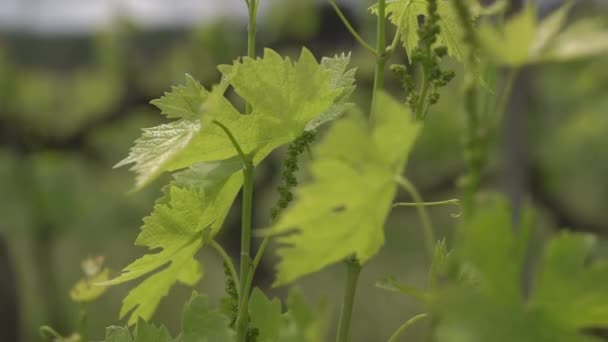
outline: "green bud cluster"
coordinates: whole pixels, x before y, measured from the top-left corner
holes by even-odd
[[[277,189],[279,193],[279,198],[275,207],[272,208],[270,216],[273,221],[277,218],[282,211],[286,208],[293,199],[292,189],[299,184],[295,175],[299,168],[298,164],[299,156],[308,149],[310,145],[314,140],[317,132],[311,131],[306,131],[289,145],[287,155],[283,161],[282,174],[281,173],[282,180]]]
[[[224,272],[226,280],[225,285],[225,290],[226,296],[221,299],[220,307],[223,314],[229,318],[230,322],[230,327],[234,327],[236,322],[239,302],[237,288],[237,284],[234,282],[230,272],[229,266],[224,261]]]
[[[474,51],[478,44],[477,37],[474,28],[473,23],[470,18],[472,17],[469,9],[465,0],[454,0],[453,3],[456,13],[460,21],[463,28],[464,34],[463,39],[466,44],[472,48],[471,51]]]
[[[429,0],[427,10],[428,13],[418,30],[419,42],[417,46],[413,51],[411,57],[411,64],[407,66],[401,65],[392,65],[391,69],[397,78],[401,80],[403,87],[408,95],[407,101],[414,112],[417,119],[423,119],[430,106],[436,104],[440,98],[439,89],[445,86],[454,78],[455,74],[453,71],[445,71],[441,69],[440,64],[441,59],[448,55],[448,50],[446,46],[436,45],[441,29],[439,24],[440,18],[438,13],[437,0]],[[424,82],[420,90],[417,88],[414,76],[414,68],[419,65],[423,72]]]

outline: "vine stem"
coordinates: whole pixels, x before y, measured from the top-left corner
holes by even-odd
[[[253,193],[253,173],[254,169],[252,161],[248,160],[243,169],[244,181],[242,196],[243,196],[242,218],[241,237],[241,256],[240,265],[241,293],[239,306],[236,323],[237,337],[237,342],[245,342],[248,328],[248,305],[250,288],[244,280],[249,278],[251,262],[250,254],[251,244],[251,224]]]
[[[356,259],[350,258],[345,261],[347,266],[347,275],[345,285],[345,289],[343,302],[341,310],[339,326],[336,338],[336,342],[347,342],[349,332],[350,324],[358,280],[362,267]]]
[[[88,305],[89,304],[85,303],[82,305],[81,318],[81,333],[82,341],[88,341]]]
[[[416,203],[416,207],[422,222],[425,241],[427,251],[432,261],[434,254],[436,240],[435,239],[434,232],[431,221],[421,196],[414,185],[407,179],[399,176],[395,178],[395,181],[406,191],[410,194]]]
[[[508,73],[506,78],[504,87],[500,97],[496,104],[495,114],[501,116],[505,113],[508,103],[510,97],[512,92],[515,81],[519,72],[519,68],[512,68]]]
[[[377,93],[384,87],[384,73],[388,57],[386,43],[386,0],[378,0],[377,22],[376,63],[374,75],[374,80],[371,104],[370,116],[370,120],[373,126],[375,120],[376,103]]]
[[[247,56],[252,59],[256,59],[256,48],[257,14],[259,0],[246,0],[249,12],[248,33]],[[253,109],[250,103],[246,103],[246,114],[251,114]]]
[[[378,52],[362,38],[354,28],[335,1],[336,0],[328,0],[329,4],[334,10],[340,19],[356,41],[360,43],[364,48],[371,52],[375,55]]]
[[[388,342],[397,342],[398,337],[407,330],[413,325],[419,321],[428,317],[428,314],[424,313],[415,316],[410,319],[401,325],[389,339]]]
[[[234,146],[243,163],[243,173],[244,179],[243,183],[242,198],[243,203],[242,207],[241,228],[240,279],[239,285],[240,289],[239,304],[236,322],[235,326],[237,331],[237,342],[245,342],[247,334],[249,321],[248,312],[248,305],[250,289],[246,280],[250,277],[249,273],[251,264],[250,252],[251,248],[251,224],[253,201],[253,186],[254,166],[251,157],[245,154],[238,142],[230,130],[219,121],[214,120],[213,123],[220,127],[226,134]]]
[[[210,240],[210,244],[218,253],[220,255],[227,266],[231,276],[234,283],[235,284],[240,284],[238,276],[236,269],[232,260],[225,250],[214,240]],[[240,287],[237,286],[236,291],[237,289],[237,294],[240,299]]]

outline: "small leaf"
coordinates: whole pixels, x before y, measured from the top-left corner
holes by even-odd
[[[257,338],[257,342],[278,342],[279,335],[283,322],[281,311],[281,302],[276,298],[272,300],[268,299],[260,289],[256,287],[251,294],[249,307],[251,323],[251,326],[259,330],[259,334]]]
[[[166,92],[164,96],[159,99],[151,101],[151,103],[160,109],[162,114],[164,114],[170,119],[177,119],[196,120],[200,118],[204,108],[204,104],[208,93],[200,83],[191,76],[186,73],[186,81],[185,85],[173,86],[171,92]]]
[[[483,22],[479,27],[477,32],[482,46],[486,54],[499,63],[515,66],[521,66],[531,61],[532,53],[531,51],[537,23],[536,15],[536,8],[532,5],[526,5],[523,9],[514,15],[505,23],[503,27],[497,27],[489,21]]]
[[[419,17],[427,15],[428,11],[428,0],[388,0],[385,11],[388,18],[401,32],[401,37],[408,56],[411,56],[414,49],[418,46],[419,40],[418,32],[419,24]],[[459,60],[463,60],[465,54],[462,39],[464,34],[452,5],[449,0],[437,0],[437,10],[440,17],[439,23],[440,29],[437,45],[442,45],[448,48],[448,54]],[[369,8],[372,13],[377,14],[377,3]]]
[[[324,341],[327,333],[327,306],[322,302],[315,308],[311,308],[307,305],[304,297],[298,290],[291,290],[288,296],[286,305],[287,307],[287,313],[283,315],[285,323],[281,331],[278,341],[283,342],[313,342]]]
[[[212,206],[205,209],[204,196],[202,192],[171,186],[166,195],[156,206],[152,215],[145,218],[142,230],[136,241],[136,245],[145,246],[151,249],[162,248],[160,252],[153,254],[148,254],[134,262],[125,268],[120,276],[104,283],[106,285],[116,285],[142,276],[169,264],[167,267],[149,277],[136,287],[125,297],[120,313],[121,319],[133,310],[128,325],[136,324],[138,317],[148,320],[155,310],[162,297],[166,296],[170,288],[175,282],[180,281],[193,286],[203,274],[199,262],[193,258],[195,254],[203,245],[202,231],[210,226],[213,222],[215,213]]]
[[[544,53],[541,57],[544,60],[549,61],[562,62],[592,57],[597,55],[608,54],[608,30],[602,20],[584,19],[571,25],[563,32],[554,39],[553,43],[549,45]]]
[[[173,342],[173,339],[166,328],[162,326],[161,327],[157,327],[144,321],[140,319],[137,324],[135,335],[135,342]]]
[[[73,301],[80,302],[91,302],[95,300],[105,293],[107,287],[96,285],[98,283],[106,281],[109,279],[110,270],[107,267],[98,273],[90,277],[85,277],[78,281],[70,291],[70,296]]]
[[[231,342],[235,341],[235,335],[233,331],[229,329],[227,318],[222,315],[217,311],[210,308],[208,296],[200,295],[195,292],[190,299],[184,310],[182,326],[182,342]]]
[[[105,342],[131,342],[133,341],[129,332],[128,328],[124,327],[115,326],[111,326],[106,328],[106,335]]]

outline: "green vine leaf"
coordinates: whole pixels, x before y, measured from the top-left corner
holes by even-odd
[[[386,7],[386,14],[391,23],[397,27],[401,34],[401,39],[409,57],[412,53],[419,43],[419,36],[417,32],[419,27],[419,16],[427,15],[428,0],[388,0]],[[464,34],[452,5],[449,0],[437,0],[440,30],[438,38],[437,45],[442,45],[448,48],[448,54],[459,60],[463,60],[465,53],[462,38]],[[369,8],[373,14],[377,14],[377,3]]]
[[[539,272],[535,278],[531,294],[527,296],[521,290],[523,267],[531,223],[530,215],[526,214],[517,234],[512,231],[511,210],[504,199],[476,212],[476,216],[464,227],[461,243],[456,250],[459,263],[475,274],[475,285],[468,282],[457,282],[434,292],[433,308],[439,323],[437,334],[438,340],[448,342],[514,341],[533,342],[589,342],[597,340],[584,332],[585,328],[608,326],[608,294],[604,285],[608,280],[608,265],[605,261],[589,263],[589,256],[595,241],[589,234],[562,233],[550,240],[539,263]]]
[[[167,329],[163,326],[157,327],[140,319],[137,323],[137,326],[135,332],[135,337],[134,342],[173,342],[173,339],[170,335]]]
[[[110,285],[115,285],[138,278],[167,265],[169,266],[149,277],[129,292],[125,298],[119,314],[121,319],[130,313],[129,325],[135,324],[140,317],[146,320],[150,319],[161,299],[166,296],[171,286],[178,281],[192,286],[202,277],[202,268],[194,256],[203,244],[203,231],[208,229],[213,222],[215,213],[212,206],[205,208],[204,193],[198,190],[188,189],[171,186],[164,197],[155,206],[153,213],[144,219],[144,224],[135,244],[139,246],[144,246],[152,250],[160,248],[161,252],[145,255],[123,269],[120,276],[101,284]]]
[[[200,264],[193,258],[203,245],[219,231],[232,204],[242,185],[242,173],[236,172],[241,166],[240,162],[236,158],[218,162],[194,164],[191,168],[175,174],[175,179],[155,206],[152,214],[144,219],[142,230],[134,244],[152,249],[162,248],[160,252],[146,255],[124,268],[119,276],[102,284],[115,285],[144,276],[169,264],[169,266],[152,275],[130,291],[123,301],[120,313],[121,318],[132,312],[128,324],[133,325],[139,316],[148,321],[154,312],[160,301],[177,281],[192,286],[203,276]]]
[[[208,296],[193,293],[184,310],[182,326],[182,342],[231,342],[235,341],[235,333],[228,327],[229,323],[228,319],[217,311],[210,307]]]
[[[299,188],[295,205],[289,208],[272,227],[265,230],[264,234],[275,235],[278,242],[283,245],[277,252],[281,259],[275,286],[284,285],[304,275],[320,270],[326,266],[354,255],[363,264],[378,252],[384,241],[383,224],[391,208],[394,195],[397,189],[393,178],[402,173],[407,156],[413,145],[421,126],[412,121],[409,111],[388,95],[380,93],[378,97],[377,118],[375,127],[370,130],[364,118],[358,113],[336,123],[316,150],[315,159],[311,167],[314,181]]]
[[[529,64],[548,62],[561,62],[590,57],[600,54],[608,53],[608,32],[604,22],[586,19],[565,27],[567,17],[572,6],[573,2],[567,1],[563,6],[541,21],[538,20],[536,7],[530,4],[518,13],[514,15],[502,26],[497,26],[489,20],[481,22],[478,32],[484,52],[497,63],[517,67]]]
[[[272,300],[268,299],[260,289],[256,287],[251,293],[249,308],[251,320],[251,326],[258,329],[259,333],[257,337],[257,342],[277,342],[279,337],[280,332],[284,324],[284,320],[282,316],[281,307],[281,302],[276,298]]]
[[[131,334],[130,333],[128,328],[124,327],[115,326],[111,326],[106,328],[106,333],[105,342],[132,342]]]
[[[139,320],[135,329],[135,336],[133,339],[129,330],[127,327],[110,326],[106,328],[106,335],[105,342],[173,342],[175,341],[170,335],[167,329],[163,326],[157,327],[142,320]]]
[[[218,67],[224,76],[221,83],[209,93],[197,82],[188,76],[185,85],[174,88],[162,98],[153,102],[169,118],[175,118],[179,120],[144,130],[142,137],[137,140],[128,157],[118,163],[116,167],[133,164],[132,169],[136,174],[136,188],[141,188],[164,172],[186,168],[196,163],[228,159],[237,155],[235,148],[221,128],[211,123],[215,120],[223,123],[236,137],[244,152],[253,154],[257,164],[274,149],[290,142],[302,134],[305,129],[313,129],[323,123],[339,116],[348,106],[346,99],[352,92],[355,72],[346,68],[350,57],[340,56],[325,59],[319,64],[309,50],[303,49],[297,61],[282,57],[270,49],[266,49],[262,58],[254,59],[246,57],[232,65],[225,65]],[[223,95],[229,85],[247,102],[253,106],[252,115],[242,115]]]
[[[327,307],[326,303],[322,301],[315,307],[311,307],[307,304],[303,295],[297,290],[291,290],[286,301],[287,312],[283,315],[284,323],[279,335],[277,342],[316,342],[326,340],[327,330]]]
[[[168,119],[175,119],[198,120],[203,113],[205,101],[208,93],[201,84],[190,75],[186,73],[186,81],[185,85],[173,86],[170,92],[166,92],[164,96],[150,102],[160,109],[162,114],[166,115]]]

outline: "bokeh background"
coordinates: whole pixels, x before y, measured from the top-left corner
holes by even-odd
[[[87,256],[102,255],[115,272],[145,251],[132,246],[143,217],[148,214],[166,179],[161,179],[142,191],[128,194],[134,176],[125,169],[111,169],[124,156],[142,128],[162,123],[160,113],[148,102],[182,81],[188,72],[208,87],[218,81],[217,64],[229,63],[246,52],[246,9],[243,0],[93,0],[1,0],[0,5],[0,342],[40,341],[38,327],[48,323],[66,336],[77,329],[79,306],[69,300],[69,289],[81,276],[80,261]],[[538,209],[538,240],[560,228],[608,234],[608,55],[573,63],[525,68],[516,84],[509,111],[495,135],[490,166],[484,176],[484,188],[505,192],[516,203],[529,202]],[[376,288],[373,283],[389,274],[415,286],[425,286],[427,265],[418,218],[412,210],[396,210],[386,225],[387,242],[381,253],[364,268],[355,307],[352,341],[384,341],[405,319],[423,310],[415,300]],[[305,44],[318,56],[352,51],[353,64],[358,65],[358,88],[353,101],[367,107],[373,75],[373,57],[357,46],[325,2],[310,0],[261,0],[258,43],[292,56]],[[440,103],[432,109],[422,137],[418,142],[406,172],[428,201],[458,197],[457,182],[464,169],[462,154],[463,121],[458,79],[443,94]],[[341,295],[344,268],[337,265],[297,282],[311,303],[325,298],[329,305],[329,337],[334,335]],[[264,227],[277,195],[275,191],[282,153],[278,151],[256,173],[255,204],[255,227]],[[118,324],[119,303],[133,283],[110,289],[101,300],[90,306],[90,339],[103,340],[105,326]],[[182,306],[192,290],[179,285],[163,301],[153,321],[166,324],[175,333],[179,326]],[[207,271],[198,288],[218,300],[223,293],[224,277],[220,259],[210,250],[199,253]],[[373,38],[374,18],[365,11],[372,1],[342,0],[341,5],[365,37]],[[240,205],[238,200],[219,239],[234,256],[238,255]],[[579,0],[571,17],[593,16],[608,21],[608,1]],[[457,207],[432,209],[434,223],[442,235],[449,235],[458,221],[449,215],[459,212]],[[273,279],[274,255],[269,253],[255,282],[266,290]],[[560,1],[540,1],[541,14],[551,10]],[[413,329],[410,336],[416,342],[425,329],[422,325]],[[286,289],[270,289],[273,295],[284,296]],[[389,86],[399,94],[397,83],[389,78]]]

